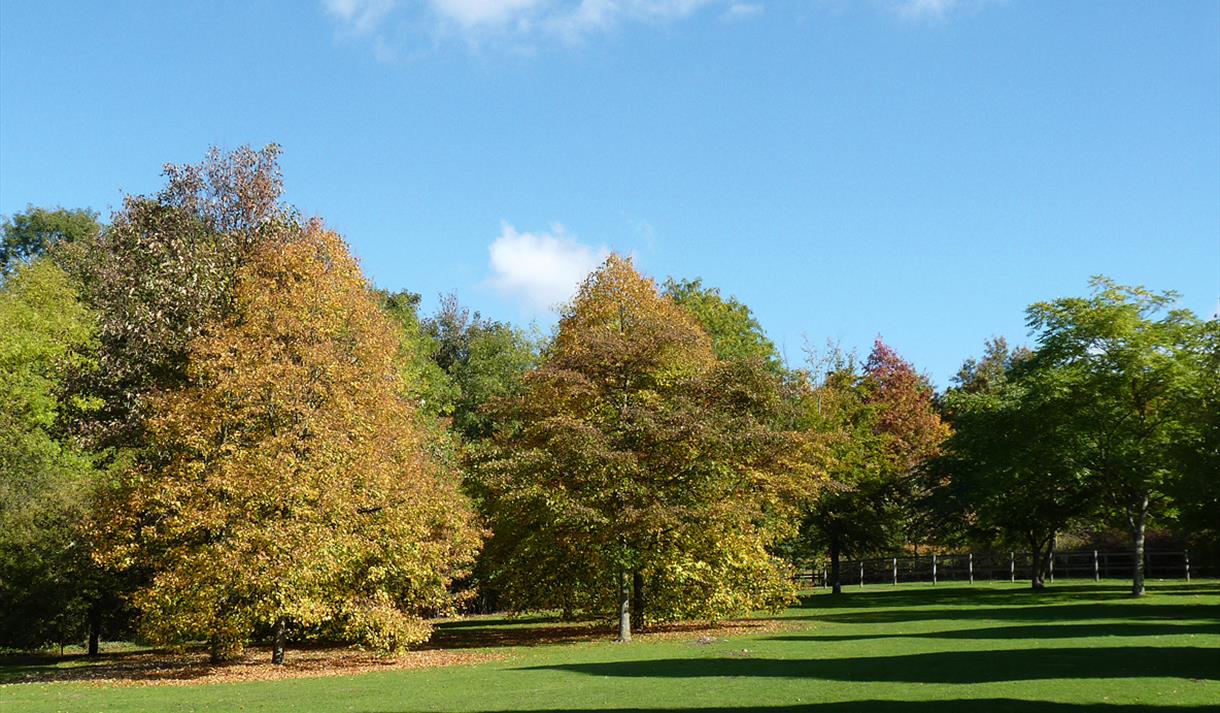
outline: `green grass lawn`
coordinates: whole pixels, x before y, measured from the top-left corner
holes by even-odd
[[[777,631],[710,640],[693,635],[619,645],[608,641],[525,645],[513,629],[558,626],[545,622],[466,621],[447,625],[441,636],[466,647],[492,642],[507,658],[483,664],[338,677],[228,684],[117,687],[83,683],[24,684],[0,686],[0,711],[353,711],[373,713],[416,711],[591,711],[595,710],[837,712],[965,713],[983,711],[1057,712],[1163,710],[1220,711],[1220,582],[1150,583],[1150,594],[1139,600],[1126,596],[1126,583],[1060,583],[1037,595],[1017,585],[867,587],[835,597],[819,591],[779,616],[784,625]],[[0,681],[17,667],[0,665]]]

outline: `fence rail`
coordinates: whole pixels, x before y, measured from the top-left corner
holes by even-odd
[[[896,584],[914,582],[984,582],[1029,580],[1032,576],[1033,566],[1031,554],[1018,552],[981,552],[840,560],[840,581],[842,585]],[[1046,579],[1079,579],[1130,578],[1134,571],[1135,557],[1132,551],[1082,550],[1052,553]],[[1192,562],[1189,551],[1144,550],[1145,577],[1149,579],[1184,579],[1188,581],[1193,577],[1216,577],[1220,570],[1214,562]],[[798,569],[796,582],[813,587],[830,586],[830,562],[822,560]]]

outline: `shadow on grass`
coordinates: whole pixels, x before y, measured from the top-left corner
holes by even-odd
[[[875,607],[904,607],[942,605],[979,606],[1020,606],[1087,601],[1141,601],[1132,597],[1127,584],[1081,584],[1049,585],[1047,589],[1039,590],[1010,586],[993,587],[983,583],[979,585],[950,584],[945,586],[912,588],[902,587],[889,588],[885,585],[871,585],[864,589],[845,587],[841,595],[833,595],[825,591],[802,595],[800,607],[816,609],[833,609]],[[1192,584],[1175,584],[1160,588],[1150,587],[1149,593],[1156,596],[1173,595],[1220,595],[1220,581]]]
[[[859,623],[864,624],[935,620],[991,620],[1056,622],[1101,619],[1118,619],[1127,621],[1188,620],[1216,621],[1218,611],[1215,606],[1205,604],[1145,603],[1131,601],[1115,603],[1035,605],[970,609],[948,608],[890,609],[858,610],[845,612],[812,613],[790,618],[842,623]]]
[[[561,620],[555,619],[497,617],[468,622],[446,622],[437,626],[431,640],[421,649],[468,649],[565,644],[589,641],[612,641],[617,631],[616,626],[602,622],[582,622],[550,623]],[[718,637],[733,635],[761,634],[774,629],[774,619],[759,619],[736,620],[711,624],[707,622],[684,622],[654,623],[636,633],[643,639],[656,636],[704,635]]]
[[[0,684],[61,681],[93,681],[121,679],[131,681],[151,681],[171,678],[175,680],[192,680],[206,676],[210,668],[206,663],[206,655],[201,651],[195,655],[151,650],[103,653],[99,658],[91,658],[85,655],[53,656],[10,656],[0,659]]]
[[[1133,713],[1141,711],[1157,711],[1190,713],[1197,711],[1214,711],[1216,706],[1132,705],[1097,703],[1067,703],[1001,698],[986,699],[968,699],[913,701],[874,700],[782,706],[730,706],[675,708],[637,708],[561,709],[569,713],[742,713],[746,711],[764,711],[770,713]],[[556,709],[500,709],[500,713],[555,713]],[[377,710],[363,713],[409,713],[404,710]]]
[[[529,667],[523,670],[556,670],[598,676],[657,678],[752,677],[769,678],[801,678],[842,681],[969,684],[1028,680],[1166,677],[1205,680],[1220,680],[1220,648],[1190,647],[1105,647],[921,653],[908,655],[823,659],[725,658],[695,659],[675,659],[569,664]]]
[[[827,642],[840,642],[882,639],[942,639],[965,640],[1053,639],[1067,638],[1160,636],[1165,635],[1220,635],[1220,623],[1198,623],[1178,624],[1150,623],[1128,623],[1050,624],[1019,626],[1004,626],[969,629],[888,634],[832,635],[800,634],[773,636],[768,640],[802,642],[814,641]]]

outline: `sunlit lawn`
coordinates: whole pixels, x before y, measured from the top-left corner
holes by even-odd
[[[1123,582],[1057,583],[1046,593],[1033,594],[1016,585],[871,587],[849,591],[837,599],[819,591],[780,615],[780,625],[762,633],[717,637],[684,634],[620,645],[609,642],[541,643],[521,631],[563,641],[570,631],[550,622],[467,621],[447,625],[440,638],[454,647],[488,648],[506,658],[481,664],[349,676],[231,684],[122,686],[82,683],[19,684],[0,687],[0,711],[189,711],[353,711],[387,713],[402,711],[682,710],[871,711],[948,712],[985,711],[1220,710],[1220,582],[1152,582],[1146,598],[1131,599]],[[27,665],[0,665],[0,680],[12,680],[44,667]]]

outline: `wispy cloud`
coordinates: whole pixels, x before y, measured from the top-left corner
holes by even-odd
[[[356,34],[365,35],[374,33],[379,27],[383,21],[395,8],[398,0],[323,0],[323,6],[326,12],[338,22],[343,29]]]
[[[756,16],[760,14],[764,11],[763,3],[734,1],[729,4],[728,8],[724,11],[723,16],[726,19],[744,19]]]
[[[979,10],[985,5],[999,0],[891,0],[891,6],[897,14],[905,19],[916,21],[936,21],[943,20],[956,13]]]
[[[595,33],[605,32],[626,24],[664,24],[689,18],[708,6],[722,6],[728,14],[745,16],[752,13],[759,5],[741,0],[322,0],[323,8],[345,34],[367,38],[384,46],[387,42],[387,25],[408,26],[439,38],[459,39],[474,47],[500,42],[519,50],[522,45],[536,45],[547,41],[578,42]]]
[[[490,279],[491,285],[507,296],[522,300],[530,309],[543,310],[552,308],[568,300],[574,293],[581,280],[605,258],[609,251],[605,246],[596,247],[579,242],[567,234],[561,225],[552,226],[549,232],[520,232],[506,222],[501,228],[501,233],[489,247],[490,263],[493,275]]]

